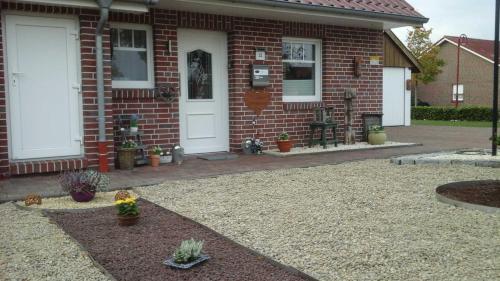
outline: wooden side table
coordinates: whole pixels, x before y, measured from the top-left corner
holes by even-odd
[[[337,123],[333,122],[314,122],[310,124],[310,128],[309,147],[312,147],[314,143],[315,144],[320,143],[323,147],[325,149],[327,148],[327,144],[333,142],[336,148],[338,146],[337,133],[336,131],[337,127]],[[319,140],[314,140],[314,134],[317,129],[321,129],[321,139]],[[333,139],[327,139],[326,134],[328,129],[331,129],[333,134]]]

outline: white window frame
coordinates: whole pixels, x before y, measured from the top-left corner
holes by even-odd
[[[154,88],[154,76],[153,53],[153,42],[152,27],[149,25],[140,24],[120,23],[110,23],[110,28],[117,29],[124,29],[141,30],[146,31],[146,48],[122,47],[112,47],[116,50],[139,50],[147,52],[147,59],[148,79],[147,81],[121,80],[112,80],[112,88],[133,89],[149,89]],[[113,43],[110,30],[110,41],[111,47]]]
[[[462,84],[458,84],[458,100],[459,102],[463,102],[464,100],[464,85]],[[453,84],[452,87],[452,101],[455,102],[457,101],[457,84]]]
[[[284,63],[315,63],[315,96],[286,96],[284,90],[284,73],[283,76],[282,84],[283,94],[283,102],[318,102],[322,100],[322,40],[320,39],[301,38],[289,37],[284,37],[282,40],[282,47],[284,43],[301,43],[314,44],[315,48],[315,61],[297,60],[288,60],[282,59],[282,68],[284,65]],[[281,53],[283,55],[283,49]]]

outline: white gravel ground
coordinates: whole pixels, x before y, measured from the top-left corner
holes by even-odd
[[[65,280],[111,280],[96,268],[87,255],[61,230],[55,225],[50,223],[48,218],[42,216],[40,212],[20,210],[10,203],[0,204],[0,254],[0,280],[31,280],[35,281],[44,280],[60,281]]]
[[[390,164],[388,160],[371,160],[329,166],[250,173],[187,181],[168,182],[159,186],[136,189],[143,197],[195,220],[245,245],[286,264],[293,266],[321,280],[500,280],[500,216],[457,208],[436,201],[434,190],[439,185],[455,181],[481,179],[500,179],[500,170],[467,166],[437,166],[433,165],[401,166]]]

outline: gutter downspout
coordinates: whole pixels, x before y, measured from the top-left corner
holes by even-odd
[[[96,28],[96,35],[95,39],[96,49],[96,81],[97,91],[98,113],[98,122],[99,136],[98,141],[99,163],[99,171],[104,173],[109,171],[108,158],[107,160],[108,151],[107,147],[108,143],[106,139],[105,110],[104,83],[104,74],[103,51],[103,46],[102,39],[104,27],[108,20],[109,14],[109,10],[113,0],[97,0],[100,10],[100,18]]]

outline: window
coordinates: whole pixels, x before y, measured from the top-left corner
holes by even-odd
[[[463,84],[459,84],[458,87],[458,101],[464,101],[464,88]],[[452,101],[456,101],[457,99],[457,88],[456,84],[453,85],[452,96]]]
[[[154,88],[153,73],[152,34],[152,30],[150,26],[129,24],[111,24],[111,38],[112,50],[111,54],[112,60],[112,86],[115,88]]]
[[[283,69],[283,101],[288,102],[312,102],[321,100],[321,40],[319,40],[284,38],[282,51]]]

